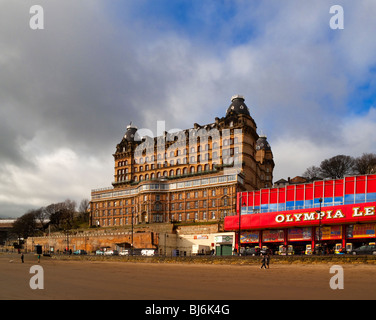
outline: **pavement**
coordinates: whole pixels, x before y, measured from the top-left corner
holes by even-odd
[[[286,300],[339,299],[376,299],[376,265],[366,264],[345,264],[341,266],[343,273],[343,289],[331,289],[331,279],[340,273],[330,273],[331,264],[271,264],[269,269],[260,269],[261,265],[219,265],[197,264],[141,263],[117,261],[75,261],[58,260],[42,256],[39,264],[36,255],[30,253],[26,255],[22,264],[20,254],[0,254],[0,300],[171,300],[265,300],[282,299]]]

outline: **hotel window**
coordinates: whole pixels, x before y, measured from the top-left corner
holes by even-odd
[[[211,211],[211,219],[215,219],[215,211]]]

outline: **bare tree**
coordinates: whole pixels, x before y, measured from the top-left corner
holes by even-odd
[[[338,179],[343,178],[345,175],[353,173],[353,169],[355,161],[352,157],[344,155],[338,155],[328,159],[327,159],[321,162],[320,167],[320,168],[323,178],[327,178]]]
[[[367,174],[376,173],[376,154],[370,153],[363,153],[363,155],[362,156],[355,159],[354,170],[355,173],[360,174]]]
[[[80,203],[78,211],[80,215],[80,219],[84,222],[89,222],[89,211],[90,201],[87,199],[82,199]]]
[[[308,179],[309,180],[317,179],[317,178],[321,179],[322,177],[321,169],[320,168],[315,166],[310,166],[312,167],[308,167],[306,170],[302,175],[304,177]]]
[[[37,227],[36,219],[35,217],[34,210],[29,210],[29,211],[20,217],[16,219],[17,220],[13,223],[12,232],[18,236],[18,238],[27,238],[34,235],[36,231]]]

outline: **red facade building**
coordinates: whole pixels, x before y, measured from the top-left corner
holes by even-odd
[[[290,248],[301,253],[310,245],[312,249],[319,244],[328,251],[334,251],[335,247],[356,247],[376,241],[376,175],[349,176],[341,179],[315,181],[311,183],[290,185],[278,188],[271,188],[248,192],[240,192],[237,196],[237,215],[225,217],[224,230],[237,232],[237,249],[240,237],[241,247],[261,247],[265,246],[276,252],[282,246]]]

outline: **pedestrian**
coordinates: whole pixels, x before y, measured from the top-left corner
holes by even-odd
[[[38,254],[38,263],[40,263],[40,254]]]
[[[264,266],[266,270],[266,255],[263,255],[261,268],[261,270]]]
[[[265,258],[266,262],[266,265],[269,270],[269,267],[270,257],[268,253]]]
[[[24,263],[24,255],[25,254],[21,253],[21,262]]]

